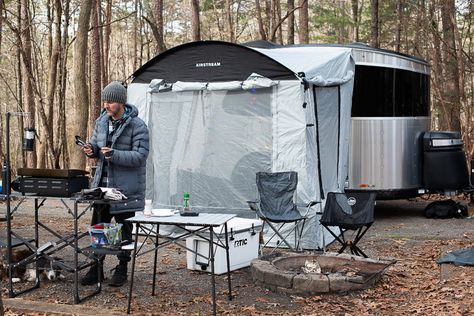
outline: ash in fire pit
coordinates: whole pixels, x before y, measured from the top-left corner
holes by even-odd
[[[355,290],[365,289],[376,283],[380,278],[386,268],[395,262],[386,260],[377,260],[342,254],[327,253],[319,255],[293,254],[280,257],[271,261],[257,260],[253,261],[251,267],[252,274],[254,281],[277,292],[281,292],[299,294],[312,294],[332,292],[345,292]]]
[[[322,270],[317,260],[306,260],[304,266],[302,267],[302,271],[305,273],[321,273],[322,271]]]

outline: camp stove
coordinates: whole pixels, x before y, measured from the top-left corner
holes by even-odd
[[[73,194],[89,187],[89,179],[86,175],[89,173],[83,170],[73,169],[46,169],[20,168],[18,171],[18,178],[12,183],[12,187],[15,191],[23,193],[32,193],[45,196],[64,197],[69,197]]]

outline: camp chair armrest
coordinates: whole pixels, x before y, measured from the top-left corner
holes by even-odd
[[[260,209],[259,208],[258,201],[246,201],[250,209],[256,212]]]
[[[311,207],[317,204],[323,203],[320,201],[311,201],[305,206],[307,207]]]
[[[296,204],[298,208],[304,208],[306,209],[306,213],[302,216],[306,217],[309,212],[310,208],[315,205],[321,203],[321,201],[310,201],[309,203],[305,204]]]
[[[321,203],[321,201],[311,201],[305,204],[295,204],[299,207],[303,207],[308,208]]]

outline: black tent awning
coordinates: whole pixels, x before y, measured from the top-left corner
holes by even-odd
[[[167,82],[172,83],[177,81],[200,82],[220,82],[237,80],[242,81],[246,79],[253,73],[257,73],[265,77],[275,80],[296,79],[295,74],[289,69],[278,62],[263,54],[250,48],[240,45],[231,43],[216,41],[199,41],[185,44],[172,48],[158,55],[149,61],[131,75],[133,83],[148,83],[153,79],[163,79]]]

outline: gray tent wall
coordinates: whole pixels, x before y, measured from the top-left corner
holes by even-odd
[[[147,167],[147,198],[152,198],[154,207],[180,207],[182,191],[190,191],[193,207],[210,212],[229,212],[249,217],[255,215],[248,211],[246,201],[256,198],[255,171],[297,171],[299,175],[298,193],[298,203],[304,204],[310,201],[322,201],[309,210],[302,242],[303,248],[314,249],[323,246],[322,237],[326,244],[333,239],[322,231],[317,213],[323,207],[326,194],[331,191],[342,191],[348,172],[349,129],[354,69],[350,48],[330,47],[292,47],[253,50],[239,45],[220,42],[199,42],[173,48],[161,60],[159,55],[134,74],[135,78],[129,86],[128,101],[139,108],[140,116],[148,123],[151,137],[151,149]],[[219,79],[197,77],[194,82],[192,72],[183,71],[184,82],[179,80],[180,74],[172,68],[173,78],[164,78],[167,74],[153,69],[160,69],[160,63],[178,62],[172,56],[196,55],[209,44],[225,47],[225,64],[233,63],[232,69],[238,68],[243,59],[241,55],[248,53],[258,59],[264,56],[258,65],[244,65],[240,67],[256,70],[249,74]],[[219,62],[216,56],[205,59],[200,58],[201,65],[215,65]],[[261,64],[267,60],[273,62],[274,69]],[[190,65],[198,65],[192,59]],[[272,83],[270,87],[265,86],[268,82]]]

